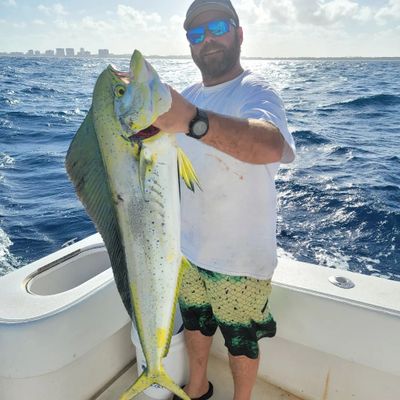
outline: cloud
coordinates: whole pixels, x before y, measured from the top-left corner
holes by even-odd
[[[399,46],[393,38],[396,36],[394,22],[400,18],[400,0],[383,0],[379,3],[366,3],[359,0],[283,0],[279,2],[275,0],[237,0],[237,6],[245,31],[244,54],[258,56],[262,51],[264,56],[303,56],[378,55],[399,54]],[[386,42],[380,34],[383,30],[382,26],[387,29]]]
[[[384,50],[389,54],[398,55],[399,49],[397,40],[399,31],[400,9],[400,0],[377,0],[373,1],[349,0],[233,0],[245,30],[244,54],[258,56],[365,55],[382,54]],[[2,32],[13,33],[13,42],[28,48],[38,47],[39,43],[47,48],[62,46],[69,47],[83,47],[91,49],[107,48],[116,53],[127,53],[137,46],[146,54],[189,54],[188,47],[182,27],[185,13],[185,9],[163,13],[163,11],[150,12],[144,7],[121,4],[109,7],[100,14],[93,12],[87,7],[69,13],[68,3],[60,0],[52,2],[43,0],[31,5],[36,11],[13,20],[0,15],[0,25]],[[0,0],[0,4],[20,5],[20,0]],[[26,29],[30,29],[30,35],[26,35]],[[12,49],[11,44],[6,49]]]
[[[298,22],[305,24],[316,25],[331,25],[344,22],[357,16],[357,15],[360,10],[360,6],[356,1],[348,0],[333,0],[322,2],[318,0],[292,0],[297,12]]]
[[[359,10],[359,6],[356,2],[349,0],[334,0],[327,3],[321,4],[319,9],[316,14],[322,17],[326,21],[331,22],[335,22],[344,18],[350,18],[355,16]]]
[[[274,0],[267,3],[270,10],[270,15],[273,20],[279,23],[288,23],[296,20],[297,14],[295,5],[292,0]]]
[[[16,0],[6,0],[2,1],[2,4],[6,6],[10,6],[14,7],[17,6]]]
[[[85,17],[81,20],[81,24],[80,24],[83,29],[87,29],[92,30],[103,32],[106,30],[111,30],[113,29],[113,25],[101,20],[95,20],[94,18],[90,17]]]
[[[355,15],[354,14],[354,19],[359,21],[362,22],[372,21],[374,18],[375,13],[374,12],[372,8],[367,6],[364,6],[360,8],[359,12]]]
[[[352,0],[238,0],[236,8],[242,20],[253,27],[256,26],[260,27],[264,25],[278,25],[283,29],[288,28],[292,29],[294,24],[298,24],[310,26],[323,26],[327,27],[351,21],[362,22],[372,20],[374,12],[369,6],[362,6],[360,1]],[[391,2],[398,4],[400,0],[391,0]],[[392,8],[387,12],[393,12]]]
[[[375,18],[380,24],[384,24],[390,20],[400,20],[400,0],[389,0],[387,4],[380,9],[376,14]]]
[[[264,5],[264,1],[250,0],[242,0],[235,5],[236,9],[240,18],[240,21],[248,22],[254,25],[259,25],[257,26],[268,24],[272,22],[270,11],[268,6]]]
[[[48,7],[41,4],[38,6],[38,10],[48,16],[64,16],[68,15],[68,12],[65,10],[63,5],[59,3],[57,3],[52,6]]]
[[[24,22],[16,22],[11,24],[13,28],[19,29],[17,30],[23,29],[27,27],[27,24]]]
[[[185,17],[183,16],[178,15],[174,15],[170,17],[169,22],[171,26],[174,26],[180,29],[182,29],[184,23]]]
[[[69,23],[66,19],[61,18],[57,18],[54,22],[55,27],[60,28],[58,29],[67,30],[74,29],[76,28],[73,23]]]
[[[129,6],[122,5],[118,5],[117,10],[117,14],[123,21],[126,25],[132,26],[139,27],[145,31],[150,31],[159,28],[161,23],[162,23],[162,19],[160,15],[156,13],[147,13],[147,12],[135,9]]]

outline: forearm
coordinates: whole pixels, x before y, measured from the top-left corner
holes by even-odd
[[[213,113],[208,111],[209,121],[210,125],[208,133],[201,139],[201,141],[244,162],[255,164],[266,164],[280,161],[282,155],[284,144],[284,140],[280,132],[274,125],[264,121],[253,119],[240,119]]]
[[[279,130],[272,124],[261,120],[251,119],[241,119],[222,115],[207,111],[209,119],[209,132],[200,140],[203,142],[242,161],[254,164],[266,164],[280,161],[283,152],[284,144],[284,140]],[[154,125],[166,132],[173,133],[188,132],[189,124],[196,113],[196,107],[171,88],[172,102],[171,109],[166,113],[158,117]]]

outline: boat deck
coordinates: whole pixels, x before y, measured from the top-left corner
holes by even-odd
[[[231,400],[233,397],[233,383],[229,367],[227,363],[211,355],[209,362],[208,374],[209,378],[214,384],[214,391],[213,400]],[[136,364],[134,364],[126,371],[102,393],[93,400],[117,400],[124,390],[133,383],[137,376],[137,371]],[[301,400],[301,399],[261,379],[257,379],[256,385],[253,391],[252,399],[257,400]],[[140,394],[135,400],[147,400],[152,399],[144,394]]]

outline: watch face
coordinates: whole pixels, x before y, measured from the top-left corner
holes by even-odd
[[[207,131],[208,127],[207,123],[205,121],[199,120],[193,124],[192,130],[193,132],[196,136],[200,136],[202,135]]]

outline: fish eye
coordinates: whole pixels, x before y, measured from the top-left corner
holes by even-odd
[[[126,90],[124,86],[122,85],[118,85],[114,88],[114,92],[117,97],[122,97],[124,95]]]

